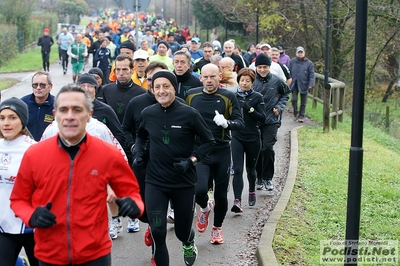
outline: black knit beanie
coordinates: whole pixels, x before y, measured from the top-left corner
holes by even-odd
[[[78,78],[77,83],[78,84],[88,83],[94,85],[96,89],[97,87],[97,82],[94,76],[90,74],[86,73],[83,74]]]
[[[261,53],[256,57],[255,66],[262,65],[266,65],[270,66],[271,64],[271,58],[264,54],[265,53]]]
[[[169,42],[167,42],[163,40],[159,41],[157,44],[157,48],[158,48],[160,44],[164,44],[167,48],[168,49],[170,49],[170,47],[168,43]]]
[[[103,78],[103,73],[101,69],[97,67],[95,67],[91,68],[88,72],[90,74],[96,74],[101,77],[102,80]]]
[[[29,113],[27,104],[21,100],[15,97],[12,97],[0,103],[0,112],[5,109],[9,109],[15,112],[19,117],[24,128],[25,127],[27,126]]]
[[[156,73],[152,76],[152,86],[154,89],[154,82],[156,79],[161,77],[166,78],[170,81],[173,86],[176,92],[178,89],[178,82],[176,76],[171,72],[167,70],[162,70]]]
[[[122,42],[120,46],[120,50],[122,48],[126,48],[132,50],[133,52],[136,51],[136,47],[135,46],[131,41],[127,40],[127,41]]]

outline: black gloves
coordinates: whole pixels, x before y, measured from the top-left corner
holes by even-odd
[[[37,227],[40,228],[47,228],[51,227],[56,224],[56,217],[52,212],[51,214],[50,210],[52,206],[52,202],[48,202],[45,207],[37,207],[35,211],[33,213],[29,221],[29,225],[33,228]]]
[[[124,217],[128,216],[129,217],[133,219],[137,218],[139,216],[140,212],[139,208],[138,207],[134,201],[129,197],[125,197],[121,199],[117,198],[116,201],[115,201],[119,208],[119,210],[118,215]]]
[[[185,173],[193,164],[191,160],[188,158],[174,158],[174,164],[173,164],[175,169],[181,173]]]
[[[133,148],[132,154],[134,161],[133,159],[132,168],[134,168],[139,169],[145,167],[147,163],[147,147],[146,149],[147,143],[148,142],[140,138],[136,138],[134,149]]]
[[[142,157],[136,157],[133,162],[133,168],[140,168],[144,167],[144,163]]]
[[[246,111],[248,112],[250,110],[251,106],[244,100],[240,100],[239,103],[242,108]]]

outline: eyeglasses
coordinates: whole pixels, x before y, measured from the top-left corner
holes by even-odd
[[[41,89],[45,89],[48,84],[40,83],[32,83],[32,88],[35,89],[36,89],[39,85]]]

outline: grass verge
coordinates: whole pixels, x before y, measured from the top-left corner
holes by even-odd
[[[18,83],[18,80],[13,79],[10,79],[6,80],[0,81],[0,91],[5,89],[9,88]]]
[[[278,224],[274,238],[273,247],[280,265],[320,265],[320,240],[344,240],[345,236],[349,158],[349,151],[351,144],[351,118],[346,117],[344,123],[338,123],[338,130],[332,130],[328,133],[323,133],[322,127],[316,125],[304,127],[298,130],[299,148],[299,156],[297,180],[288,205]],[[398,209],[400,205],[400,146],[399,141],[389,136],[384,132],[366,123],[364,127],[363,150],[363,179],[360,227],[360,240],[396,240],[400,234],[399,220],[400,216]],[[312,110],[310,104],[307,110],[307,114],[316,121],[322,121],[322,107]]]
[[[12,59],[8,61],[5,65],[0,68],[0,73],[22,72],[27,71],[36,71],[42,68],[42,62],[41,47],[36,47],[32,49],[18,55]],[[58,59],[58,49],[57,44],[53,44],[50,56],[50,63],[56,62]]]

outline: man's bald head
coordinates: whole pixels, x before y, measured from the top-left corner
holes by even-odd
[[[212,64],[206,64],[201,70],[201,75],[200,80],[202,81],[203,85],[203,91],[208,94],[211,94],[218,90],[219,84],[220,81],[222,77],[218,67],[216,65]]]

